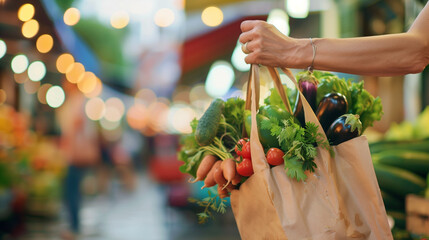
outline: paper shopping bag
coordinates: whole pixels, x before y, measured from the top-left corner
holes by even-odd
[[[246,101],[251,103],[252,125],[250,136],[252,160],[254,174],[241,185],[239,190],[234,190],[231,194],[231,204],[240,234],[243,239],[381,239],[392,239],[383,203],[374,171],[367,141],[364,136],[358,137],[333,147],[334,157],[326,149],[317,147],[318,154],[315,159],[317,166],[314,173],[307,173],[307,180],[299,182],[286,176],[283,164],[270,169],[266,161],[264,151],[259,139],[256,118],[257,105],[259,97],[259,66],[252,65],[249,83],[250,90]],[[319,126],[319,132],[326,137],[314,113],[303,95],[299,92],[302,102],[306,122],[312,122]],[[279,78],[278,72],[273,68],[268,68],[270,76],[275,83],[277,91],[284,91]],[[295,79],[288,69],[284,69],[287,76],[297,85]],[[283,102],[288,101],[282,97]]]

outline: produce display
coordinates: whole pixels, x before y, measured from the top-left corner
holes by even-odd
[[[395,228],[404,230],[406,221],[405,202],[406,195],[413,194],[429,199],[429,131],[429,107],[426,108],[413,123],[406,121],[399,124],[393,124],[386,133],[384,139],[376,142],[370,143],[370,150],[374,164],[374,168],[387,212],[391,216],[395,219]],[[406,231],[399,231],[399,233],[405,237],[397,237],[397,239],[412,239]]]
[[[270,95],[264,99],[264,104],[260,106],[256,117],[260,141],[264,149],[268,163],[272,166],[283,164],[287,176],[298,181],[305,181],[307,175],[317,167],[313,160],[317,154],[317,146],[331,150],[331,146],[340,144],[345,141],[361,135],[365,129],[381,118],[383,113],[380,99],[374,97],[363,88],[363,82],[354,82],[350,80],[341,79],[331,73],[323,72],[302,72],[297,75],[300,90],[309,101],[328,138],[328,142],[318,131],[318,126],[310,122],[305,122],[303,114],[302,104],[295,89],[290,89],[284,86],[290,103],[295,107],[285,106],[276,90],[272,89]],[[212,194],[207,198],[197,202],[200,206],[206,206],[205,211],[198,215],[202,223],[212,215],[207,209],[219,210],[224,209],[225,197],[229,197],[229,191],[240,186],[240,184],[253,174],[252,159],[248,137],[250,133],[251,123],[250,111],[245,109],[245,101],[239,98],[230,98],[225,101],[220,99],[215,99],[199,120],[195,119],[191,122],[192,133],[181,137],[181,147],[178,153],[178,159],[184,162],[180,170],[194,177],[196,181],[204,181],[204,187],[216,187],[218,194]],[[295,109],[288,113],[287,109]]]
[[[0,198],[5,199],[5,195],[9,195],[8,201],[0,201],[0,208],[9,210],[0,215],[0,221],[5,221],[14,214],[27,214],[48,217],[57,216],[60,210],[61,182],[64,173],[66,162],[54,139],[47,137],[43,137],[30,130],[29,124],[31,119],[29,115],[18,112],[8,105],[0,105]]]

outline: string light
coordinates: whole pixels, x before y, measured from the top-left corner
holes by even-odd
[[[35,36],[38,33],[39,29],[39,24],[37,20],[33,19],[30,20],[26,22],[22,25],[22,32],[23,36],[27,38],[31,38]]]
[[[52,49],[53,45],[53,37],[48,34],[43,34],[37,39],[36,46],[39,52],[43,53],[47,53],[48,52]]]
[[[27,68],[29,63],[28,59],[25,55],[21,54],[14,57],[11,62],[11,67],[14,73],[15,73],[19,74],[25,72]]]
[[[175,17],[174,13],[171,9],[165,8],[163,8],[159,10],[155,13],[154,20],[155,24],[159,26],[160,27],[167,27],[173,24]]]
[[[217,7],[213,6],[212,6],[205,8],[202,13],[201,18],[204,24],[208,25],[206,26],[214,27],[220,25],[223,21],[223,13],[221,9]]]
[[[117,29],[121,29],[127,26],[129,22],[129,16],[127,12],[123,11],[121,11],[114,13],[111,17],[110,22],[112,26],[113,27]]]
[[[28,68],[28,76],[30,80],[35,81],[39,81],[43,79],[45,77],[46,73],[46,68],[44,63],[40,61],[36,61],[32,63],[31,63]]]
[[[67,53],[63,53],[65,54],[61,54],[57,59],[56,64],[57,70],[61,73],[65,74],[70,66],[74,63],[74,58],[71,54]]]
[[[64,14],[64,23],[67,25],[71,26],[75,25],[79,22],[80,18],[80,11],[76,8],[70,8],[66,10]]]
[[[35,13],[35,9],[33,5],[29,3],[26,3],[19,8],[18,13],[18,19],[24,22],[28,21],[28,20],[32,19]]]
[[[61,106],[64,103],[65,99],[65,94],[63,89],[59,86],[53,86],[49,88],[46,94],[46,100],[48,105],[53,108],[57,108]]]
[[[7,47],[6,43],[2,40],[0,38],[0,59],[5,55],[7,51]]]

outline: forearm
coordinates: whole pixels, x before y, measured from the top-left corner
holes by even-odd
[[[343,72],[364,75],[382,76],[391,75],[401,75],[420,72],[429,64],[429,32],[427,27],[429,23],[429,2],[419,15],[407,33],[367,37],[343,39],[316,39],[315,43],[317,47],[317,51],[314,64],[316,69]]]
[[[368,37],[341,39],[313,39],[317,48],[314,63],[314,69],[342,72],[361,75],[383,76],[394,75],[402,75],[410,73],[421,72],[429,61],[429,53],[428,46],[425,40],[416,34],[409,33],[396,34]]]

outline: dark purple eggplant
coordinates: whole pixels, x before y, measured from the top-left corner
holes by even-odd
[[[348,109],[348,105],[347,100],[345,96],[339,93],[327,93],[324,97],[320,102],[317,110],[316,115],[325,133],[333,122],[339,117],[347,113]]]
[[[327,132],[327,137],[331,145],[336,145],[354,138],[360,136],[362,129],[362,124],[359,118],[359,115],[348,114],[344,114],[338,118],[332,123]]]
[[[318,80],[314,77],[312,73],[308,72],[305,72],[298,75],[298,85],[299,89],[306,99],[312,108],[315,113],[316,109],[316,105],[317,106],[316,102],[317,92]],[[302,126],[306,125],[305,124],[305,118],[301,100],[300,98],[300,94],[297,94],[297,98],[295,102],[296,102],[294,108],[294,116],[298,119]]]

